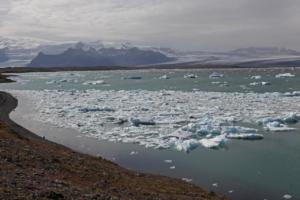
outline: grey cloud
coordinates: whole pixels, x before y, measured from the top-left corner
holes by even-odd
[[[179,0],[130,0],[126,1],[120,0],[54,0],[50,1],[32,0],[0,0],[1,4],[6,5],[6,9],[0,9],[0,18],[6,20],[0,22],[0,35],[31,36],[52,39],[59,39],[63,40],[76,39],[131,40],[146,44],[162,46],[169,46],[174,48],[219,50],[236,48],[246,46],[279,46],[300,49],[300,42],[297,38],[300,32],[299,20],[300,16],[300,1],[290,0],[192,0],[185,1]]]

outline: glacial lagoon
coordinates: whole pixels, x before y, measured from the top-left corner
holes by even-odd
[[[160,174],[179,178],[205,187],[213,191],[224,194],[234,199],[283,199],[289,195],[294,199],[300,198],[300,130],[300,70],[267,69],[223,70],[214,70],[152,70],[42,73],[27,73],[12,77],[18,82],[0,85],[1,90],[9,91],[19,99],[19,106],[11,116],[20,124],[42,136],[82,152],[105,157],[125,167],[143,172]]]

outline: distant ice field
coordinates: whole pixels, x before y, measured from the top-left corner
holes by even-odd
[[[108,141],[138,144],[148,148],[163,149],[171,149],[188,152],[200,146],[208,148],[219,149],[227,146],[227,141],[232,139],[255,140],[260,140],[264,138],[263,132],[283,132],[295,130],[294,126],[300,119],[300,84],[297,70],[285,71],[254,71],[228,70],[224,71],[198,70],[181,70],[161,71],[153,70],[141,71],[83,72],[31,73],[14,77],[18,82],[7,86],[14,95],[30,99],[36,104],[34,115],[29,117],[35,120],[48,123],[59,127],[76,129],[86,136]]]

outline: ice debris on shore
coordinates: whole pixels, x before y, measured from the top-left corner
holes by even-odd
[[[186,178],[182,178],[182,180],[189,183],[192,182],[192,179]]]
[[[110,90],[105,91],[99,90],[43,90],[39,91],[29,90],[8,91],[20,98],[27,98],[35,105],[33,114],[29,116],[34,120],[52,124],[60,127],[77,129],[80,133],[89,137],[115,142],[134,143],[150,148],[163,149],[175,149],[179,151],[189,152],[200,146],[207,148],[218,149],[224,147],[229,139],[262,140],[264,135],[259,134],[257,129],[251,128],[244,124],[254,124],[270,131],[290,131],[296,129],[289,126],[300,121],[300,95],[286,95],[282,93],[237,93],[205,92],[199,91],[189,92],[165,90],[157,91],[136,90],[126,91],[122,90],[118,91]],[[291,94],[299,94],[295,92]]]

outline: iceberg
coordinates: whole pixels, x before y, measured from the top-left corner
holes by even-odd
[[[251,80],[252,79],[258,80],[262,78],[262,76],[258,75],[254,76],[251,76]]]
[[[135,118],[131,118],[130,117],[129,122],[131,122],[132,125],[137,127],[141,125],[155,125],[155,123],[151,118],[150,120],[144,119]]]
[[[177,167],[174,166],[169,167],[171,170],[173,170]]]
[[[295,91],[291,92],[287,92],[283,93],[283,96],[290,97],[296,97],[300,96],[300,91]]]
[[[126,80],[140,80],[143,78],[139,76],[130,76],[128,77],[124,77],[121,79]]]
[[[280,132],[291,131],[296,130],[296,128],[288,127],[288,126],[277,121],[273,121],[275,122],[270,122],[266,124],[265,129],[269,131],[276,132]]]
[[[292,195],[288,194],[286,194],[282,196],[284,197],[282,198],[287,199],[292,199]]]
[[[87,107],[85,108],[80,108],[79,111],[84,113],[91,112],[112,112],[116,111],[112,108],[108,107]]]
[[[230,93],[194,91],[190,92],[167,90],[154,91],[138,90],[97,90],[93,89],[85,90],[8,90],[12,95],[30,100],[34,106],[34,112],[29,116],[36,121],[51,124],[58,127],[71,128],[77,129],[82,135],[101,140],[105,140],[114,142],[133,143],[149,148],[160,149],[172,149],[180,151],[189,152],[200,146],[216,149],[223,148],[229,139],[257,139],[262,138],[257,129],[250,128],[247,124],[254,124],[259,123],[261,129],[266,129],[270,131],[285,131],[296,130],[289,124],[299,123],[300,119],[299,107],[300,103],[300,92],[291,92],[293,97],[287,96],[282,93]]]
[[[166,75],[162,75],[164,76],[159,77],[159,79],[170,79],[170,77]]]
[[[295,75],[290,73],[280,73],[282,74],[278,74],[274,77],[279,78],[291,78],[295,77]]]
[[[260,83],[264,86],[269,85],[271,85],[271,83],[270,82],[266,82],[264,81]]]
[[[248,133],[241,133],[239,134],[230,134],[226,135],[226,138],[231,139],[235,139],[250,140],[260,140],[264,138],[265,137],[261,134],[256,134],[252,133],[254,134]]]
[[[199,146],[199,142],[198,141],[194,139],[189,139],[191,140],[176,140],[175,144],[174,144],[176,149],[179,151],[187,152],[188,153],[193,150],[197,148]]]
[[[199,142],[203,147],[213,149],[217,149],[224,145],[226,141],[226,136],[224,135],[220,135],[215,137],[210,138],[206,138],[199,140]]]
[[[197,75],[193,74],[188,74],[184,75],[184,78],[193,78],[191,79],[197,78]]]
[[[82,84],[84,85],[96,85],[105,84],[107,83],[103,80],[99,80],[95,81],[87,81]]]
[[[264,86],[271,85],[271,83],[269,82],[262,81],[264,82],[253,82],[248,85],[253,86]]]
[[[224,74],[223,74],[216,72],[212,72],[214,73],[210,74],[209,78],[220,78],[224,77]]]
[[[192,179],[186,178],[182,178],[182,180],[189,183],[192,182]]]

